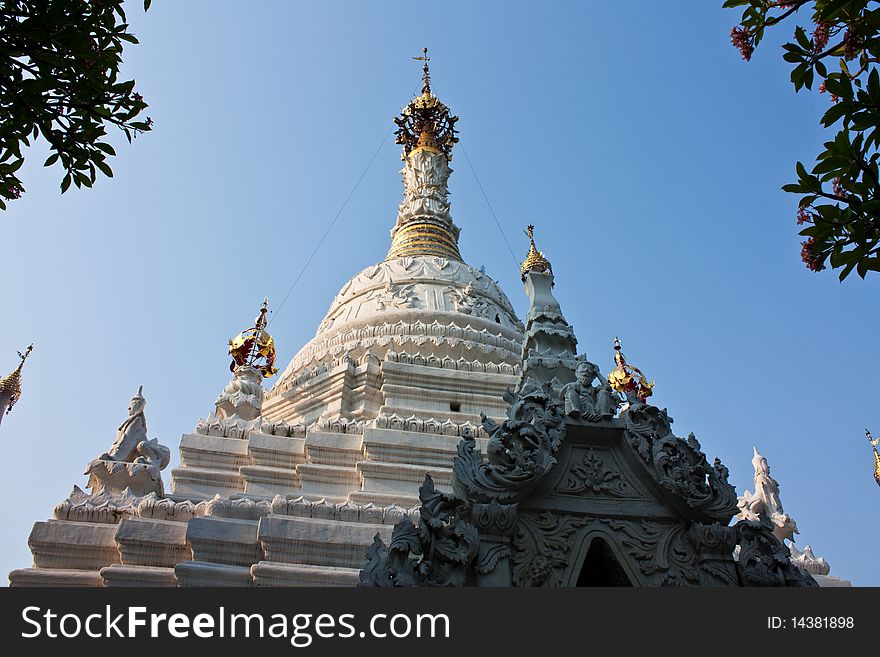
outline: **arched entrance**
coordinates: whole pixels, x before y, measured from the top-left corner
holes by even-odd
[[[621,565],[606,542],[602,538],[596,537],[591,542],[586,556],[583,562],[576,586],[581,587],[614,586],[633,586]]]

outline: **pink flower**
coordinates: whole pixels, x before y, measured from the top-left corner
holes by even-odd
[[[814,48],[814,52],[818,53],[824,50],[828,43],[829,37],[830,24],[823,22],[817,24],[812,36]]]
[[[806,208],[799,208],[797,215],[797,224],[801,225],[805,223],[813,223],[813,215],[811,211]]]
[[[748,28],[737,27],[732,28],[730,33],[732,45],[739,50],[744,60],[749,61],[754,50],[754,47],[750,33]]]
[[[809,270],[816,272],[823,270],[825,268],[821,261],[821,259],[815,252],[816,242],[814,237],[810,237],[807,241],[802,242],[801,258]]]

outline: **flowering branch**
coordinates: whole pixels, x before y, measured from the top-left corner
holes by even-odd
[[[827,265],[840,270],[841,281],[855,270],[863,279],[869,271],[880,272],[880,171],[878,165],[880,142],[880,33],[880,0],[806,0],[784,1],[756,0],[726,0],[723,7],[743,7],[740,23],[731,30],[731,41],[747,62],[762,39],[766,28],[780,23],[802,9],[811,10],[812,31],[809,37],[804,26],[795,25],[793,42],[785,43],[783,59],[793,65],[791,79],[796,91],[813,88],[814,81],[819,78],[818,92],[829,94],[831,105],[820,119],[824,127],[839,126],[839,131],[824,147],[810,173],[799,161],[796,166],[797,182],[784,186],[783,190],[800,195],[796,224],[805,226],[799,233],[806,238],[801,244],[801,258],[811,271],[822,271]],[[859,67],[851,71],[848,63],[856,61]]]

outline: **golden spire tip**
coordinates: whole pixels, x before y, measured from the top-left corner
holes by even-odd
[[[534,231],[535,225],[529,224],[526,229],[526,233],[530,241],[530,248],[525,260],[521,264],[521,276],[524,283],[526,279],[526,273],[532,270],[552,275],[552,266],[543,253],[538,250],[535,244],[534,237]]]

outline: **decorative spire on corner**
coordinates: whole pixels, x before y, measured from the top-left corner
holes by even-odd
[[[424,47],[422,56],[412,58],[423,62],[423,85],[422,94],[411,101],[394,120],[398,128],[396,132],[396,143],[403,145],[403,158],[407,157],[419,150],[444,154],[450,161],[452,148],[458,141],[455,127],[458,117],[451,114],[450,109],[431,92],[428,50]]]
[[[279,371],[274,366],[276,355],[276,350],[273,338],[266,330],[268,307],[268,297],[263,302],[259,315],[255,320],[254,326],[244,330],[237,336],[229,341],[229,355],[233,358],[229,369],[234,372],[238,367],[245,366],[253,367],[262,373],[263,377],[269,378]]]
[[[877,448],[878,444],[880,444],[880,438],[874,438],[867,428],[865,429],[865,433],[874,453],[874,478],[878,485],[880,485],[880,453]]]
[[[543,253],[536,248],[534,237],[534,225],[530,224],[527,228],[526,233],[530,241],[530,248],[525,260],[521,264],[521,275],[523,282],[525,282],[527,271],[535,271],[552,275],[552,266]]]
[[[577,368],[580,362],[577,356],[577,339],[571,326],[565,319],[558,301],[553,294],[554,282],[550,263],[534,245],[534,225],[528,225],[527,232],[530,242],[530,250],[521,267],[521,272],[525,292],[529,300],[529,307],[525,319],[525,332],[521,359],[522,369],[519,387],[523,386],[529,377],[542,384],[549,384],[556,390],[575,380]]]
[[[629,399],[632,394],[640,401],[645,402],[653,393],[654,381],[649,382],[640,369],[628,363],[622,351],[622,347],[619,338],[615,337],[614,342],[614,348],[615,352],[614,359],[616,367],[608,376],[608,381],[612,388]]]
[[[0,380],[0,418],[5,414],[9,414],[21,395],[21,373],[24,363],[33,349],[33,343],[27,347],[24,353],[17,352],[20,359],[20,362],[16,369],[4,378]],[[4,414],[3,407],[6,406]]]

